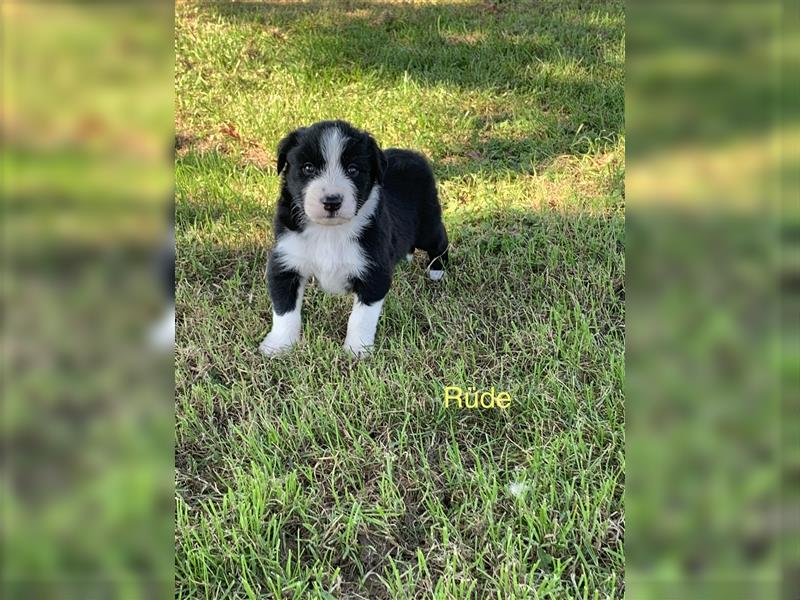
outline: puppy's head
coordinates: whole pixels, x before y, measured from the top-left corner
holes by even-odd
[[[294,203],[301,208],[307,219],[315,223],[332,226],[348,222],[353,219],[366,201],[374,185],[382,183],[383,175],[386,165],[386,157],[372,137],[368,133],[361,131],[342,121],[324,121],[289,133],[279,144],[277,165],[278,173],[284,173],[285,183]]]

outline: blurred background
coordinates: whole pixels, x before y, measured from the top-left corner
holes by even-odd
[[[728,4],[714,2],[630,4],[627,16],[627,255],[628,259],[626,581],[628,598],[796,598],[800,597],[798,337],[800,119],[798,113],[797,5],[769,2]],[[173,409],[172,358],[147,346],[147,330],[163,313],[165,301],[153,260],[166,236],[172,196],[173,124],[173,6],[152,4],[37,4],[9,1],[2,3],[3,311],[3,455],[2,580],[4,597],[88,596],[123,591],[130,596],[171,595],[173,559]],[[505,0],[523,11],[528,0]]]
[[[796,8],[776,3],[698,3],[629,4],[627,27],[626,131],[628,135],[626,193],[627,322],[626,355],[626,587],[630,598],[800,598],[798,563],[798,364],[797,328],[798,236],[798,49]]]
[[[173,6],[145,5],[27,3],[10,1],[2,4],[3,315],[3,426],[2,597],[107,597],[115,593],[171,595],[173,551],[173,414],[172,356],[150,350],[146,331],[164,312],[165,297],[156,274],[155,253],[167,235],[167,209],[172,196],[173,116]]]

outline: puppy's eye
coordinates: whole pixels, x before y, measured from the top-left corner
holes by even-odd
[[[311,176],[311,175],[315,174],[316,170],[315,166],[313,164],[309,163],[305,163],[302,167],[302,173],[307,176]]]
[[[352,164],[347,167],[346,171],[347,175],[352,176],[352,177],[357,176],[359,172],[359,168],[354,164]]]

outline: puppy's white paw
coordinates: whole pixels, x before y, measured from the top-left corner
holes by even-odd
[[[354,343],[346,341],[343,347],[346,352],[351,356],[357,359],[363,359],[368,357],[372,352],[372,346],[366,346],[360,343]]]
[[[271,357],[287,352],[296,344],[299,338],[276,334],[275,332],[270,332],[264,339],[259,346],[259,350],[263,355]]]
[[[429,271],[429,278],[433,281],[440,281],[444,276],[445,272],[442,270],[433,270]]]

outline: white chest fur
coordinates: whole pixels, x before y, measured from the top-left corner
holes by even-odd
[[[319,286],[329,293],[340,294],[347,292],[348,283],[351,278],[364,274],[368,265],[368,261],[356,239],[339,231],[339,227],[327,227],[319,225],[311,225],[301,233],[287,232],[282,235],[275,248],[276,255],[283,265],[293,269],[305,277],[314,276]]]
[[[379,200],[379,188],[375,185],[370,196],[353,219],[344,225],[326,226],[310,222],[302,232],[286,231],[281,235],[273,251],[276,257],[285,267],[293,269],[305,277],[314,276],[319,286],[329,293],[341,294],[346,292],[351,278],[364,275],[369,265],[369,260],[356,239],[373,214]]]

